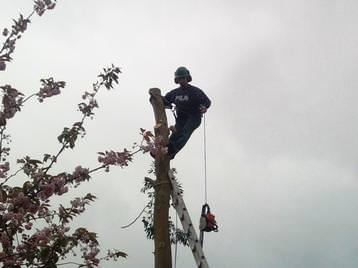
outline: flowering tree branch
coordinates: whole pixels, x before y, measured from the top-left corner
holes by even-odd
[[[50,174],[51,168],[66,148],[74,149],[77,138],[85,136],[84,122],[88,117],[92,118],[94,114],[94,109],[98,107],[95,97],[101,87],[111,89],[118,80],[119,68],[113,65],[105,69],[99,76],[100,80],[93,84],[92,92],[84,92],[83,101],[78,107],[82,115],[82,120],[63,130],[58,139],[62,146],[56,155],[44,154],[43,159],[39,160],[26,156],[17,161],[21,168],[9,175],[11,169],[7,159],[10,153],[10,135],[5,133],[8,120],[13,119],[16,113],[21,111],[25,102],[34,97],[41,103],[47,98],[60,94],[61,89],[65,87],[65,81],[55,81],[52,77],[40,80],[41,86],[39,91],[26,97],[21,92],[9,85],[0,86],[2,94],[2,105],[0,111],[0,247],[0,262],[4,268],[25,266],[29,267],[57,267],[57,265],[75,264],[79,267],[94,267],[104,260],[116,260],[120,257],[126,257],[126,253],[116,250],[109,250],[103,257],[99,256],[100,249],[96,234],[82,227],[78,228],[71,233],[70,223],[79,215],[85,211],[87,206],[97,198],[93,194],[88,194],[83,197],[77,197],[70,202],[70,206],[60,205],[57,209],[53,209],[50,204],[51,197],[60,196],[68,192],[71,187],[78,187],[81,183],[90,179],[92,173],[102,169],[108,169],[110,165],[126,166],[132,159],[133,154],[125,150],[121,152],[107,151],[99,157],[100,166],[91,170],[78,165],[73,172],[63,172],[56,174]],[[57,0],[36,0],[34,4],[34,10],[25,18],[22,14],[14,23],[9,31],[6,27],[1,34],[6,38],[0,49],[0,71],[5,71],[7,63],[11,61],[17,42],[28,27],[30,20],[34,14],[42,16],[46,10],[54,9]],[[63,261],[69,253],[73,253],[76,248],[80,249],[83,262],[67,262]],[[21,186],[8,185],[10,179],[20,175],[25,179]]]
[[[53,9],[56,5],[57,0],[38,0],[34,2],[34,7],[28,16],[24,17],[21,13],[17,20],[13,20],[14,23],[10,31],[8,28],[3,28],[2,35],[7,38],[0,49],[0,71],[4,71],[6,68],[6,62],[10,62],[13,58],[11,56],[15,50],[17,40],[21,38],[23,33],[27,30],[28,24],[31,22],[30,19],[36,12],[41,17],[45,11]]]
[[[74,148],[78,139],[85,136],[86,130],[84,126],[87,119],[92,119],[98,106],[96,97],[101,88],[112,89],[118,82],[121,71],[118,67],[111,65],[103,70],[98,76],[99,80],[92,84],[92,89],[83,93],[82,100],[78,105],[78,109],[81,114],[81,120],[64,129],[57,139],[60,144],[58,152],[54,155],[45,153],[42,159],[34,159],[29,156],[25,156],[17,160],[19,167],[14,173],[11,169],[8,159],[10,152],[10,135],[5,133],[8,121],[13,119],[16,113],[21,111],[25,102],[35,97],[41,102],[50,97],[58,95],[67,83],[63,81],[55,81],[52,77],[40,80],[41,84],[39,91],[26,97],[23,93],[9,85],[0,86],[2,97],[0,113],[0,250],[0,263],[4,268],[25,266],[30,267],[56,267],[62,265],[74,264],[80,267],[97,267],[101,261],[116,260],[127,255],[121,251],[115,250],[109,250],[104,256],[100,257],[100,249],[96,233],[91,232],[84,227],[80,227],[73,231],[70,227],[75,218],[83,213],[91,203],[95,201],[96,196],[89,193],[82,197],[75,197],[68,206],[62,204],[57,208],[53,208],[50,202],[53,197],[65,195],[70,189],[78,187],[83,183],[91,179],[94,173],[100,170],[108,172],[111,166],[127,167],[133,160],[134,154],[152,152],[156,154],[165,153],[167,149],[162,138],[157,138],[149,131],[141,129],[140,134],[143,140],[138,144],[134,144],[130,150],[125,149],[118,151],[111,149],[98,153],[99,166],[91,169],[79,165],[70,172],[64,171],[53,174],[52,168],[65,150]],[[10,32],[6,27],[2,33],[6,39],[0,49],[0,71],[6,70],[6,64],[10,62],[17,42],[26,30],[31,18],[35,14],[42,16],[45,11],[55,8],[56,0],[35,0],[33,11],[26,17],[21,15],[14,23]],[[76,249],[81,252],[82,262],[67,261],[68,255],[75,254]],[[21,176],[22,185],[9,184],[10,179]]]

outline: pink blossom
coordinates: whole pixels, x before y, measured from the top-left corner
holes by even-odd
[[[63,81],[56,82],[52,77],[51,78],[45,79],[41,79],[42,87],[41,86],[39,93],[37,94],[40,102],[43,102],[44,99],[47,98],[57,95],[61,93],[60,88],[64,88],[66,83]]]
[[[68,190],[69,190],[67,186],[64,186],[60,188],[58,192],[59,195],[61,195],[68,192]]]
[[[98,108],[98,104],[96,100],[95,99],[91,99],[89,102],[89,104],[83,103],[81,103],[78,105],[79,109],[84,115],[89,116],[93,115],[93,112],[94,108]]]
[[[90,176],[89,173],[89,169],[81,167],[82,166],[77,166],[75,169],[75,170],[72,175],[73,178],[78,185],[81,181],[89,180]]]
[[[11,53],[15,50],[16,40],[17,39],[9,39],[6,44],[6,46],[10,52],[8,53]]]
[[[9,33],[9,30],[6,28],[4,28],[2,34],[2,35],[6,37]]]
[[[70,229],[69,227],[59,226],[58,225],[58,229],[55,231],[57,231],[57,235],[61,238],[65,237],[65,233],[69,231]]]
[[[54,183],[49,183],[51,184],[46,184],[41,186],[40,188],[41,188],[40,192],[37,193],[38,197],[42,200],[46,200],[53,195],[55,191],[55,187],[56,187]]]
[[[1,243],[3,248],[7,248],[11,246],[11,242],[9,237],[8,236],[5,232],[1,232],[0,235],[0,243]]]
[[[14,24],[12,28],[13,29],[13,33],[18,34],[19,32],[23,32],[26,31],[28,23],[30,22],[30,20],[23,17],[24,16],[20,14],[20,15],[19,19],[15,22],[15,26]]]
[[[68,192],[68,187],[66,185],[67,182],[66,177],[62,176],[57,176],[52,179],[51,183],[55,185],[55,193],[59,195],[61,195],[67,192]]]
[[[39,208],[39,206],[32,203],[30,203],[30,205],[28,209],[28,211],[32,214],[36,214]]]
[[[62,218],[67,214],[65,208],[61,206],[60,205],[59,210],[58,208],[60,218]]]
[[[80,207],[82,203],[80,198],[76,198],[76,199],[71,201],[71,205],[75,208]]]
[[[83,256],[86,261],[87,265],[91,266],[90,265],[92,264],[97,266],[99,264],[99,260],[100,259],[96,258],[100,251],[99,248],[95,247],[91,247],[89,252],[85,252],[83,255]]]
[[[88,98],[93,98],[95,95],[95,93],[90,93],[86,91],[82,96],[82,100],[83,98],[84,100]]]
[[[35,5],[34,8],[36,12],[39,16],[42,16],[43,12],[44,14],[45,8],[45,3],[41,0],[37,0],[39,1],[35,1]]]
[[[25,197],[24,193],[20,193],[16,196],[17,197],[13,199],[12,202],[15,206],[20,207],[24,209],[28,209],[30,206],[30,200],[26,195]]]
[[[45,204],[41,204],[38,208],[37,213],[39,217],[48,217],[50,213],[48,208]]]
[[[49,86],[44,86],[44,87],[40,89],[39,96],[41,96],[43,98],[47,98],[52,96],[57,95],[61,93],[59,89],[57,88],[53,88]]]
[[[144,153],[150,152],[151,154],[156,155],[166,154],[168,149],[165,141],[163,137],[161,136],[155,137],[152,132],[146,130],[141,128],[140,131],[143,138],[142,143],[139,147],[143,152]]]
[[[10,168],[9,166],[9,162],[4,163],[6,164],[0,164],[0,178],[6,178],[7,176],[7,170],[8,172]]]
[[[4,92],[3,101],[2,99],[3,106],[3,110],[1,116],[1,117],[5,119],[9,119],[13,117],[17,111],[20,111],[20,106],[21,108],[23,98],[23,94],[14,88],[9,85],[5,85],[0,87]]]
[[[8,222],[10,222],[12,224],[18,225],[22,223],[24,219],[24,214],[22,213],[7,212],[9,213],[4,213],[2,218],[5,223]]]
[[[12,212],[7,212],[9,213],[5,213],[2,215],[2,219],[5,223],[6,222],[12,219],[14,215],[14,213]]]
[[[98,161],[106,166],[115,165],[117,165],[121,167],[128,166],[128,162],[132,161],[132,154],[128,151],[125,148],[123,152],[106,151],[105,153],[99,153]]]
[[[161,154],[166,154],[168,149],[164,140],[160,135],[159,137],[153,138],[153,137],[149,139],[149,138],[144,137],[145,145],[141,145],[140,148],[143,152],[144,153],[150,152],[151,153],[154,155]]]
[[[80,213],[85,211],[85,205],[89,203],[89,201],[83,198],[76,198],[70,202],[72,206],[72,208],[76,210],[79,214]]]
[[[25,229],[27,230],[31,230],[33,225],[32,223],[29,223],[25,225]]]
[[[47,9],[51,10],[51,9],[55,8],[56,4],[55,2],[52,3],[47,6]]]
[[[30,239],[33,243],[41,246],[45,246],[50,242],[52,230],[49,228],[45,227],[45,228],[41,230],[36,232]]]
[[[26,249],[27,249],[26,245],[22,244],[21,244],[17,246],[16,249],[19,253],[25,253],[26,255]]]
[[[56,3],[51,1],[52,0],[44,0],[45,3],[47,7],[47,9],[51,10],[52,9],[56,6]]]

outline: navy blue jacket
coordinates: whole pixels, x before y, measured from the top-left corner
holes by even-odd
[[[185,114],[189,115],[200,116],[201,115],[200,108],[201,104],[207,108],[209,108],[211,104],[210,100],[201,89],[191,85],[187,85],[189,86],[185,88],[180,87],[172,90],[166,94],[164,98],[167,105],[168,104],[176,104],[176,109],[178,116],[181,114]]]

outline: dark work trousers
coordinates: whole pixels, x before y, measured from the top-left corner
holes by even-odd
[[[172,158],[183,148],[189,139],[194,130],[200,126],[201,122],[201,115],[196,115],[178,114],[175,126],[176,132],[172,133],[172,134],[169,139],[168,149],[168,153],[171,157]]]

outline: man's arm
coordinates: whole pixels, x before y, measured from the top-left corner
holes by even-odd
[[[211,105],[211,101],[203,91],[199,89],[198,91],[198,95],[200,102],[200,111],[203,113],[205,113],[210,106]]]
[[[169,92],[163,97],[164,107],[168,109],[172,109],[173,98],[172,94],[173,95],[172,91]]]

